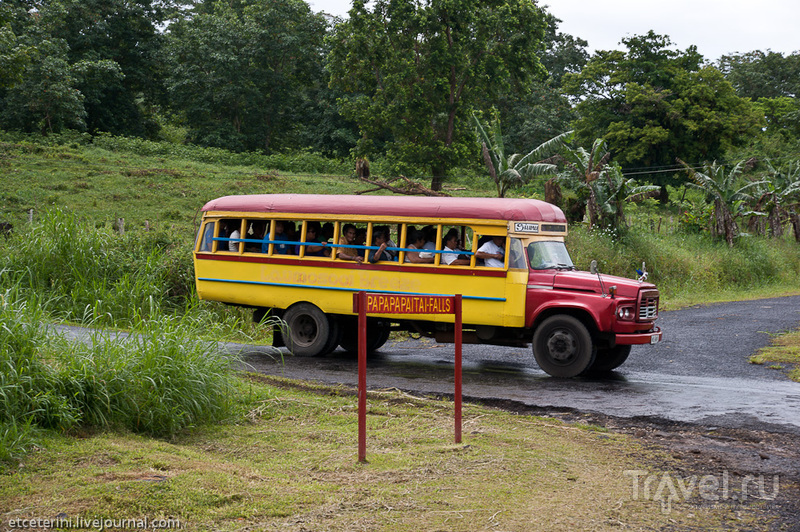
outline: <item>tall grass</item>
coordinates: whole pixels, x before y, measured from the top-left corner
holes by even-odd
[[[22,453],[31,445],[37,428],[69,428],[77,422],[79,414],[63,395],[56,393],[58,378],[55,371],[42,360],[38,352],[46,342],[46,334],[41,326],[43,315],[35,300],[24,302],[18,301],[15,292],[8,290],[0,294],[0,460],[6,460]]]
[[[662,234],[645,231],[632,231],[622,237],[610,232],[598,231],[589,232],[583,227],[571,227],[568,243],[574,262],[579,268],[587,269],[590,261],[596,258],[601,272],[628,277],[637,277],[635,270],[645,261],[649,276],[648,280],[656,284],[667,300],[691,299],[690,294],[732,293],[772,286],[789,285],[800,287],[800,247],[792,239],[777,239],[741,237],[733,248],[705,234],[683,233]]]
[[[12,238],[0,255],[2,266],[0,273],[0,288],[16,287],[30,296],[41,295],[44,310],[63,320],[104,324],[130,324],[138,317],[147,317],[168,309],[182,309],[194,295],[191,256],[187,244],[176,241],[163,233],[132,232],[122,236],[106,228],[94,228],[69,211],[54,208],[44,213],[33,226]]]
[[[236,380],[231,369],[231,357],[221,354],[216,342],[196,340],[206,323],[187,317],[165,316],[136,322],[130,333],[121,334],[97,330],[89,342],[79,342],[48,331],[43,325],[44,315],[36,301],[21,301],[19,291],[6,290],[0,299],[0,442],[0,460],[7,460],[23,454],[35,440],[38,431],[47,429],[65,431],[78,426],[122,429],[158,436],[169,436],[189,426],[221,420],[229,414]]]

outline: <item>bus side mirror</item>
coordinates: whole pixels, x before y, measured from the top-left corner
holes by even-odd
[[[597,264],[598,266],[597,260],[592,260],[590,264],[590,273],[594,275],[595,275],[598,273],[597,268]]]

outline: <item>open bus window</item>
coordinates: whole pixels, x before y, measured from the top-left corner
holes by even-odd
[[[330,248],[327,247],[327,241],[323,240],[322,231],[322,224],[318,221],[309,221],[305,223],[302,243],[298,245],[297,253],[305,257],[324,257],[330,255]]]
[[[212,252],[212,246],[215,226],[215,222],[210,222],[206,223],[202,236],[201,243],[199,251],[204,252]]]
[[[239,252],[240,250],[242,236],[241,233],[242,219],[222,219],[220,223],[219,233],[217,237],[217,251]]]
[[[261,253],[263,242],[268,225],[268,221],[264,220],[248,220],[246,225],[248,229],[246,233],[245,252],[254,253]]]
[[[557,269],[575,269],[564,242],[559,241],[539,241],[528,244],[528,257],[532,270]]]

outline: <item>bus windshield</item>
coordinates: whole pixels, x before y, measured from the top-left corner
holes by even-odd
[[[564,269],[573,270],[575,268],[564,243],[560,241],[538,241],[528,244],[528,257],[531,269],[535,270],[556,269]]]

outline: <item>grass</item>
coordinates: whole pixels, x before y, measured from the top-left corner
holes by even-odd
[[[662,471],[673,466],[671,457],[652,454],[630,437],[526,415],[517,415],[467,403],[464,410],[464,442],[452,444],[452,402],[413,397],[395,391],[371,392],[368,397],[367,464],[356,461],[357,415],[353,389],[310,385],[283,379],[244,375],[239,383],[239,424],[201,427],[161,441],[123,432],[92,432],[73,438],[52,435],[19,467],[0,476],[0,519],[4,521],[61,514],[69,517],[126,519],[171,518],[194,530],[449,530],[582,530],[623,528],[634,530],[694,527],[709,529],[758,524],[760,507],[737,504],[735,514],[725,505],[708,506],[698,499],[673,503],[670,514],[663,513],[659,501],[634,500],[628,470]]]
[[[156,316],[138,323],[129,335],[96,330],[89,342],[78,342],[50,333],[43,326],[43,313],[35,299],[22,301],[11,289],[0,296],[0,450],[0,460],[8,460],[22,455],[35,445],[42,431],[68,432],[80,428],[111,428],[158,436],[169,436],[187,427],[226,419],[230,411],[233,391],[233,376],[230,370],[231,358],[221,354],[215,342],[196,340],[205,323],[194,322],[188,317]]]
[[[779,239],[742,237],[734,248],[729,248],[724,242],[711,240],[707,235],[681,232],[678,228],[665,228],[662,233],[632,230],[622,237],[600,231],[589,233],[583,226],[571,227],[567,242],[576,265],[587,270],[590,260],[597,259],[600,272],[631,278],[637,278],[636,270],[645,262],[649,274],[648,281],[654,283],[660,289],[662,310],[679,308],[696,304],[780,296],[800,293],[800,245],[789,235]]]
[[[769,364],[767,367],[771,369],[782,370],[787,370],[788,377],[795,382],[800,382],[800,330],[776,336],[773,340],[771,345],[763,348],[757,353],[749,358],[751,363],[760,365]]]

